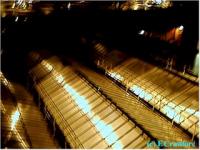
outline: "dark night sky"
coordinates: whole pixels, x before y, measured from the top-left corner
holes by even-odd
[[[194,2],[174,2],[174,8],[164,10],[136,11],[128,11],[124,12],[120,11],[112,11],[101,9],[97,9],[97,2],[93,2],[93,4],[83,9],[72,9],[69,11],[62,11],[58,10],[53,12],[51,15],[47,16],[42,15],[42,13],[38,11],[28,16],[27,22],[23,22],[25,16],[19,16],[19,21],[14,23],[15,17],[10,17],[2,18],[2,30],[6,29],[2,36],[2,47],[3,51],[2,58],[2,71],[13,73],[20,69],[25,69],[26,56],[29,51],[34,50],[46,49],[54,52],[55,53],[61,53],[66,54],[73,53],[75,49],[81,50],[80,37],[85,37],[90,40],[95,39],[101,40],[103,42],[111,48],[117,48],[125,51],[129,53],[137,53],[143,50],[147,53],[146,49],[150,50],[155,48],[160,49],[155,53],[162,55],[162,49],[170,49],[170,54],[177,55],[178,59],[182,60],[181,63],[190,63],[196,53],[196,49],[198,38],[199,29],[198,2],[192,1]],[[184,25],[184,36],[182,45],[180,47],[176,48],[170,46],[166,44],[158,44],[160,41],[146,41],[144,40],[140,41],[137,34],[139,30],[143,29],[151,31],[162,32],[174,27],[181,26],[179,25]],[[58,5],[63,5],[60,1]],[[56,4],[57,8],[58,4]]]

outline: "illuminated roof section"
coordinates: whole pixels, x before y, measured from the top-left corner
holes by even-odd
[[[15,82],[11,82],[5,78],[2,72],[0,72],[1,82],[2,86],[7,88],[1,88],[1,98],[0,102],[1,110],[1,124],[2,148],[12,148],[17,149],[24,148],[28,149],[29,148],[59,148],[57,141],[53,138],[51,133],[49,132],[46,120],[43,119],[43,115],[31,95],[26,89],[26,88]],[[12,92],[10,86],[12,86],[13,91]],[[37,140],[40,138],[45,140]]]
[[[143,129],[147,131],[155,138],[159,140],[170,141],[191,141],[191,137],[186,134],[185,132],[180,129],[174,126],[173,127],[171,122],[161,115],[157,113],[152,109],[149,108],[144,104],[140,102],[139,98],[145,96],[145,91],[141,87],[132,85],[129,87],[133,86],[132,91],[136,90],[141,91],[143,90],[143,92],[138,93],[137,97],[126,90],[122,89],[119,85],[114,84],[113,80],[110,80],[110,78],[107,78],[103,75],[99,74],[91,69],[88,68],[83,66],[84,65],[79,64],[78,70],[83,74],[88,77],[88,79],[101,89],[101,91],[103,91],[120,109],[125,111],[130,117],[143,127]],[[150,101],[147,99],[153,100],[153,99],[146,91],[146,101]],[[124,78],[123,82],[124,82],[128,83],[126,79],[128,78]],[[119,79],[118,82],[120,82]],[[162,135],[161,133],[162,130]]]
[[[128,1],[124,3],[120,6],[122,10],[147,10],[155,8],[168,8],[172,6],[172,1],[168,0],[131,0],[129,1]]]
[[[58,72],[52,63],[53,71],[49,74],[44,77],[37,85],[37,89],[41,96],[48,110],[53,117],[65,136],[67,141],[69,142],[72,148],[115,148],[119,149],[126,148],[141,148],[146,147],[146,143],[149,139],[147,135],[143,133],[143,131],[132,122],[114,105],[109,101],[95,89],[84,79],[78,76],[70,67],[66,67],[59,71]],[[40,74],[40,69],[34,69],[33,75],[36,76]]]
[[[199,124],[199,120],[198,113],[199,115],[198,98],[198,90],[199,90],[198,86],[191,83],[179,77],[169,73],[157,67],[148,64],[138,59],[134,58],[130,58],[125,61],[120,65],[113,68],[112,71],[116,74],[120,74],[120,77],[125,79],[124,80],[120,80],[115,77],[117,76],[110,76],[115,80],[121,83],[129,89],[136,95],[143,100],[150,104],[165,115],[172,120],[172,123],[175,122],[193,135],[198,137],[199,132],[198,128]]]

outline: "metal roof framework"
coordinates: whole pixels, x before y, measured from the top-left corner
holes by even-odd
[[[41,64],[37,66],[31,72],[33,77],[40,77],[40,74],[44,74],[43,70],[47,70],[47,75],[40,79],[36,86],[38,92],[43,100],[46,107],[65,136],[67,141],[69,142],[72,148],[145,148],[147,143],[150,139],[144,132],[131,121],[114,105],[90,85],[87,80],[83,79],[74,72],[72,68],[68,66],[63,68],[58,71],[53,66],[58,62],[54,61],[54,62],[43,64],[42,68]],[[50,72],[48,75],[48,71]]]

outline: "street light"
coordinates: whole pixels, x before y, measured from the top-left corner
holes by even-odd
[[[18,15],[15,19],[15,22],[17,22],[19,18]]]
[[[184,27],[182,24],[181,26],[177,28],[181,31],[185,28]]]
[[[70,10],[71,6],[71,5],[70,1],[67,6],[68,10]]]
[[[141,35],[143,35],[145,32],[146,31],[142,30],[138,33]]]

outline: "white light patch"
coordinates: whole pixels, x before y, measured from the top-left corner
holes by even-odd
[[[19,119],[20,114],[19,111],[14,111],[16,112],[12,115],[11,120],[12,120],[11,125],[11,130],[13,130],[14,129],[16,124]]]
[[[67,6],[68,10],[71,8],[71,3],[69,2]]]
[[[146,93],[145,97],[143,98],[147,101],[149,101],[153,98],[151,94]]]
[[[181,25],[178,29],[181,31],[184,29],[184,26]]]
[[[23,2],[22,5],[23,9],[26,9],[27,6],[25,2]]]
[[[191,115],[192,114],[197,117],[199,117],[199,111],[194,112],[196,111],[195,110],[190,108],[187,108],[186,111],[188,113]]]
[[[170,119],[173,119],[174,115],[175,117],[176,111],[175,113],[174,108],[173,110],[170,106],[166,105],[163,107],[164,111]]]
[[[9,89],[11,93],[15,93],[15,90],[12,85],[5,77],[1,71],[0,73],[0,77],[2,81],[3,85],[4,85]]]
[[[15,22],[17,22],[19,18],[18,15],[15,20]]]
[[[162,2],[162,0],[155,0],[156,4],[161,4]]]
[[[14,9],[15,8],[15,4],[14,2],[11,8]]]
[[[23,1],[24,0],[18,0],[17,3],[19,5],[21,5]]]
[[[142,30],[138,33],[141,35],[143,35],[145,32],[146,31]]]
[[[136,85],[134,85],[129,89],[141,98],[148,102],[149,101],[153,98],[151,94],[147,92],[143,89],[140,87]]]
[[[166,113],[167,116],[171,119],[172,119],[177,123],[179,123],[183,121],[184,119],[185,118],[178,113],[180,110],[177,111],[170,106],[166,105],[163,107],[164,113]]]
[[[62,75],[58,75],[56,78],[56,79],[58,83],[62,83],[64,80],[63,76]]]
[[[49,71],[52,71],[53,70],[53,66],[49,64],[49,63],[44,60],[40,63]]]
[[[185,109],[185,107],[180,105],[178,107],[175,103],[171,102],[169,103],[163,107],[163,113],[165,113],[169,118],[174,120],[177,123],[181,123],[184,119],[185,118],[183,113],[180,113],[184,110],[185,110],[184,113],[186,113],[190,115],[193,115],[198,118],[199,116],[199,111],[195,112],[196,111],[190,108]],[[163,103],[167,103],[169,101],[167,100],[163,100]]]
[[[53,68],[50,64],[47,64],[46,67],[50,72]]]
[[[121,81],[125,79],[119,74],[114,72],[108,72],[108,75],[116,80],[117,80]]]
[[[115,148],[120,149],[122,148],[122,145],[120,141],[117,141],[119,138],[115,132],[114,131],[111,125],[106,124],[105,122],[100,119],[100,117],[96,116],[94,116],[94,113],[92,111],[90,106],[88,102],[85,98],[84,96],[79,95],[79,93],[75,91],[72,87],[65,83],[64,88],[72,97],[75,101],[76,103],[83,112],[89,117],[91,121],[95,126],[96,128],[100,133],[103,138],[105,138],[106,142],[110,145],[116,142]],[[60,80],[59,78],[57,81]]]
[[[195,112],[195,110],[188,108],[187,107],[186,112],[187,112],[191,114],[194,114]]]
[[[163,99],[162,100],[162,104],[168,104],[163,107],[162,108],[162,112],[168,117],[177,123],[181,123],[185,118],[183,113],[180,112],[182,112],[186,113],[190,115],[193,115],[198,118],[199,116],[199,111],[195,111],[194,109],[188,108],[187,109],[183,106],[179,105],[178,107],[175,103],[171,102],[168,102],[171,100]],[[133,85],[130,89],[131,91],[141,98],[148,102],[153,99],[153,95],[150,93],[144,90],[143,88],[136,85]],[[162,96],[158,94],[159,95],[155,94],[158,99],[160,100]],[[160,102],[161,104],[161,101]]]
[[[33,1],[34,0],[29,0],[28,4],[29,3],[30,5]]]
[[[194,115],[198,118],[199,118],[199,114],[200,115],[198,110]]]

